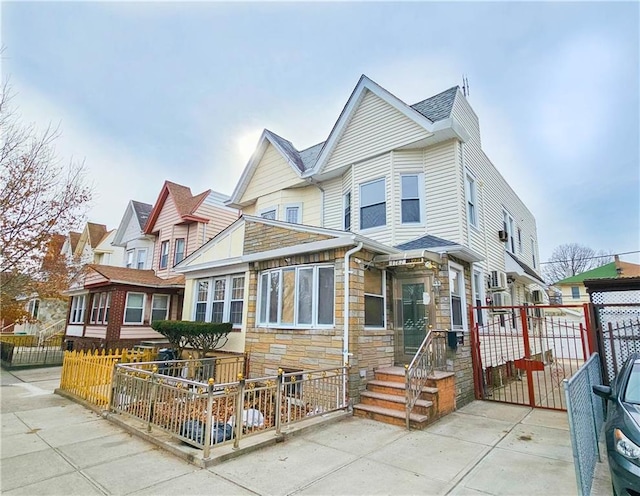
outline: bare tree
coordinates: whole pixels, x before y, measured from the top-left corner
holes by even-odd
[[[22,125],[15,109],[11,107],[11,94],[10,87],[6,81],[0,90],[0,131],[2,139],[0,150],[0,269],[0,318],[6,322],[19,316],[22,303],[16,301],[21,296],[28,296],[43,279],[42,269],[47,249],[54,235],[68,232],[82,223],[91,194],[91,188],[86,184],[84,164],[71,161],[67,166],[62,164],[55,151],[54,143],[60,135],[59,129],[49,126],[42,132],[38,132],[34,125]]]
[[[545,279],[548,283],[554,283],[561,280],[609,263],[613,260],[613,256],[609,253],[603,250],[597,251],[589,247],[575,243],[568,243],[556,247],[553,252],[549,260],[545,265],[543,271]]]

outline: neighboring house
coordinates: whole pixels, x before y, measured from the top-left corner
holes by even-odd
[[[158,339],[163,337],[150,327],[152,320],[175,319],[181,310],[182,300],[180,294],[184,285],[182,276],[165,279],[157,277],[153,271],[128,268],[89,264],[72,281],[67,293],[71,298],[65,337],[67,349],[84,348],[91,345],[95,346],[122,347],[148,339]]]
[[[66,236],[62,247],[59,253],[64,256],[68,264],[73,264],[75,261],[75,251],[79,241],[82,234],[77,232],[70,231]]]
[[[117,230],[105,234],[94,252],[102,256],[107,253],[107,242],[112,250],[108,260],[122,266],[117,268],[101,264],[91,264],[74,280],[68,294],[73,297],[69,307],[66,336],[67,346],[76,348],[102,346],[112,348],[118,346],[131,346],[141,341],[163,338],[149,326],[154,319],[179,318],[182,312],[184,277],[175,273],[173,267],[206,241],[238,218],[238,211],[223,204],[229,197],[210,190],[194,196],[188,187],[166,181],[154,206],[131,200],[127,207]]]
[[[410,107],[363,75],[326,141],[300,151],[285,139],[265,130],[227,205],[241,209],[244,216],[176,267],[186,278],[183,320],[233,321],[238,331],[226,348],[250,353],[251,375],[258,376],[275,373],[277,369],[296,370],[351,363],[350,394],[354,399],[376,367],[410,362],[429,327],[455,330],[466,359],[454,360],[459,405],[474,397],[469,348],[467,305],[484,304],[489,295],[499,305],[532,301],[533,292],[544,287],[538,272],[536,220],[481,150],[478,118],[457,86]]]
[[[562,304],[580,304],[589,303],[590,299],[585,287],[584,281],[590,279],[611,279],[633,277],[640,277],[640,265],[622,261],[616,255],[613,262],[604,265],[564,279],[553,284],[562,292]]]
[[[112,243],[115,246],[121,247],[124,251],[124,256],[122,262],[122,266],[129,268],[140,269],[152,269],[152,261],[154,249],[155,236],[143,233],[143,229],[147,222],[153,206],[148,204],[132,200],[128,204],[119,226],[115,233]]]
[[[115,235],[115,230],[108,231],[106,225],[88,222],[87,223],[79,238],[73,251],[73,259],[81,265],[92,263],[106,265],[121,266],[124,254],[124,250],[120,247],[111,245]],[[67,245],[62,248],[67,250]],[[73,233],[70,233],[70,240]]]
[[[228,197],[210,189],[194,196],[189,188],[169,181],[165,181],[158,198],[149,215],[143,230],[144,234],[156,237],[151,267],[159,277],[170,277],[174,275],[173,267],[205,242],[238,218],[238,210],[225,205]]]

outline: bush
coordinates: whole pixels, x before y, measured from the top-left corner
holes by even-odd
[[[188,345],[199,351],[205,356],[210,351],[223,347],[228,340],[228,335],[232,329],[232,323],[216,323],[185,321],[162,320],[152,322],[151,327],[168,339],[171,345],[176,351],[179,357],[182,355],[182,350]]]

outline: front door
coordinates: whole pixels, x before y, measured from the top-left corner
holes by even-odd
[[[394,293],[396,320],[396,336],[395,355],[397,364],[408,364],[412,360],[425,337],[429,322],[429,315],[428,308],[430,297],[425,291],[426,287],[425,279],[396,279]]]

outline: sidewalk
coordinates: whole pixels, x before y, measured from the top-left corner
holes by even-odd
[[[401,428],[352,417],[322,428],[302,433],[274,446],[259,450],[205,469],[200,469],[124,432],[117,426],[75,403],[52,393],[59,384],[60,367],[1,373],[1,442],[0,493],[10,495],[92,495],[273,494],[333,494],[574,495],[577,489],[566,413],[486,402],[475,402],[442,419],[423,431],[407,431]],[[599,464],[591,495],[609,495],[611,491],[605,464]]]

